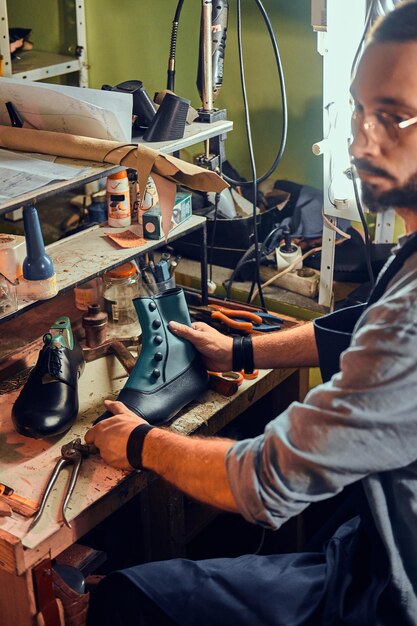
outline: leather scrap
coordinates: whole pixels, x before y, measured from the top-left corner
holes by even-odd
[[[65,620],[65,626],[85,626],[86,622],[90,593],[79,594],[75,591],[60,577],[56,571],[52,568],[52,583],[54,594],[61,602],[63,607]]]

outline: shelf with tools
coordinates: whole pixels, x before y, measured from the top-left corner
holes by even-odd
[[[0,47],[4,58],[3,63],[3,75],[12,78],[35,81],[42,80],[75,72],[79,72],[79,87],[88,87],[88,68],[87,59],[84,0],[74,0],[74,10],[76,34],[76,41],[73,46],[73,54],[64,54],[34,49],[25,51],[12,59],[9,46],[4,42],[9,42],[9,23],[7,7],[7,0],[0,0],[0,39],[5,45]]]
[[[58,241],[48,246],[47,250],[54,264],[57,280],[58,293],[64,293],[86,281],[101,275],[105,271],[161,247],[165,243],[165,239],[141,241],[136,247],[120,248],[107,234],[115,235],[126,230],[127,228],[111,228],[106,224],[93,226],[69,237]],[[78,174],[68,180],[51,183],[29,192],[12,198],[0,204],[0,216],[25,205],[34,205],[44,199],[81,186],[86,183],[111,174],[120,169],[119,166],[77,161],[60,158],[58,162],[66,165],[73,164],[77,169]],[[189,125],[183,138],[172,141],[146,144],[166,154],[177,152],[186,147],[205,141],[209,142],[214,138],[222,140],[232,128],[232,122],[224,120],[212,124],[196,123]],[[196,231],[200,231],[201,253],[201,286],[203,303],[207,300],[207,238],[205,217],[192,216],[171,231],[168,238],[170,243],[186,234]],[[12,318],[35,306],[41,305],[44,300],[34,300],[29,297],[24,297],[23,291],[19,291],[19,303],[17,309],[6,313],[1,317],[1,322]],[[133,224],[128,229],[139,239],[140,233],[137,225]]]
[[[16,196],[0,204],[0,216],[23,206],[36,203],[61,192],[65,192],[97,179],[111,174],[118,170],[119,166],[60,158],[56,162],[79,169],[85,165],[82,173],[65,181],[56,181],[27,193]],[[225,120],[209,124],[195,122],[187,126],[183,138],[164,142],[144,143],[140,136],[133,136],[131,144],[143,144],[164,154],[173,154],[185,148],[207,140],[224,136],[233,129],[233,122]]]
[[[228,120],[220,120],[210,124],[198,122],[194,122],[186,126],[183,138],[175,140],[160,142],[145,143],[140,135],[133,133],[132,142],[148,145],[154,149],[166,154],[172,154],[200,142],[220,137],[225,135],[233,129],[233,122]]]
[[[0,203],[0,215],[7,214],[14,210],[30,204],[36,205],[38,202],[55,195],[78,188],[83,185],[113,173],[121,169],[120,166],[108,165],[83,161],[74,161],[70,159],[59,158],[56,162],[68,166],[72,166],[78,170],[84,166],[82,173],[66,181],[56,181],[23,194],[20,194],[4,202]]]
[[[110,231],[112,235],[126,231],[128,228],[111,228],[104,224],[97,225],[47,246],[47,251],[54,264],[59,294],[64,293],[84,282],[101,275],[104,271],[115,267],[154,250],[165,244],[165,240],[148,240],[142,245],[132,248],[119,248],[106,236]],[[170,232],[167,243],[171,243],[185,234],[200,230],[202,231],[202,274],[206,275],[206,255],[204,251],[206,238],[205,229],[205,218],[197,216],[191,216],[188,220],[179,225]],[[19,298],[18,310],[2,317],[1,322],[12,318],[35,306],[42,304],[45,300],[28,300]],[[139,226],[127,227],[134,232]]]

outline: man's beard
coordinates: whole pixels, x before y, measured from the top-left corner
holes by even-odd
[[[364,203],[370,211],[376,213],[385,211],[392,208],[408,208],[417,212],[417,173],[410,177],[407,183],[402,188],[396,188],[378,195],[374,193],[373,187],[366,183],[362,183],[362,199]]]

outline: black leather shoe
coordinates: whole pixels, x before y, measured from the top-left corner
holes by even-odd
[[[44,335],[44,345],[39,354],[38,360],[12,409],[12,419],[17,432],[23,435],[36,438],[40,438],[60,435],[69,429],[77,417],[79,405],[78,398],[78,379],[84,369],[85,363],[83,353],[72,333],[69,317],[62,317],[54,322],[49,333]]]

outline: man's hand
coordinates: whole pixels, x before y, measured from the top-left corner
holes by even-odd
[[[94,444],[99,450],[101,456],[105,462],[112,466],[125,470],[133,470],[127,459],[127,442],[132,431],[139,425],[147,422],[131,411],[121,402],[117,401],[105,400],[106,409],[113,413],[113,416],[100,422],[87,431],[85,435],[85,440],[87,444]]]
[[[224,335],[203,322],[192,323],[192,327],[172,321],[169,325],[170,330],[180,337],[190,341],[202,356],[205,364],[208,370],[217,371],[230,371],[232,368],[232,352],[233,338]]]

